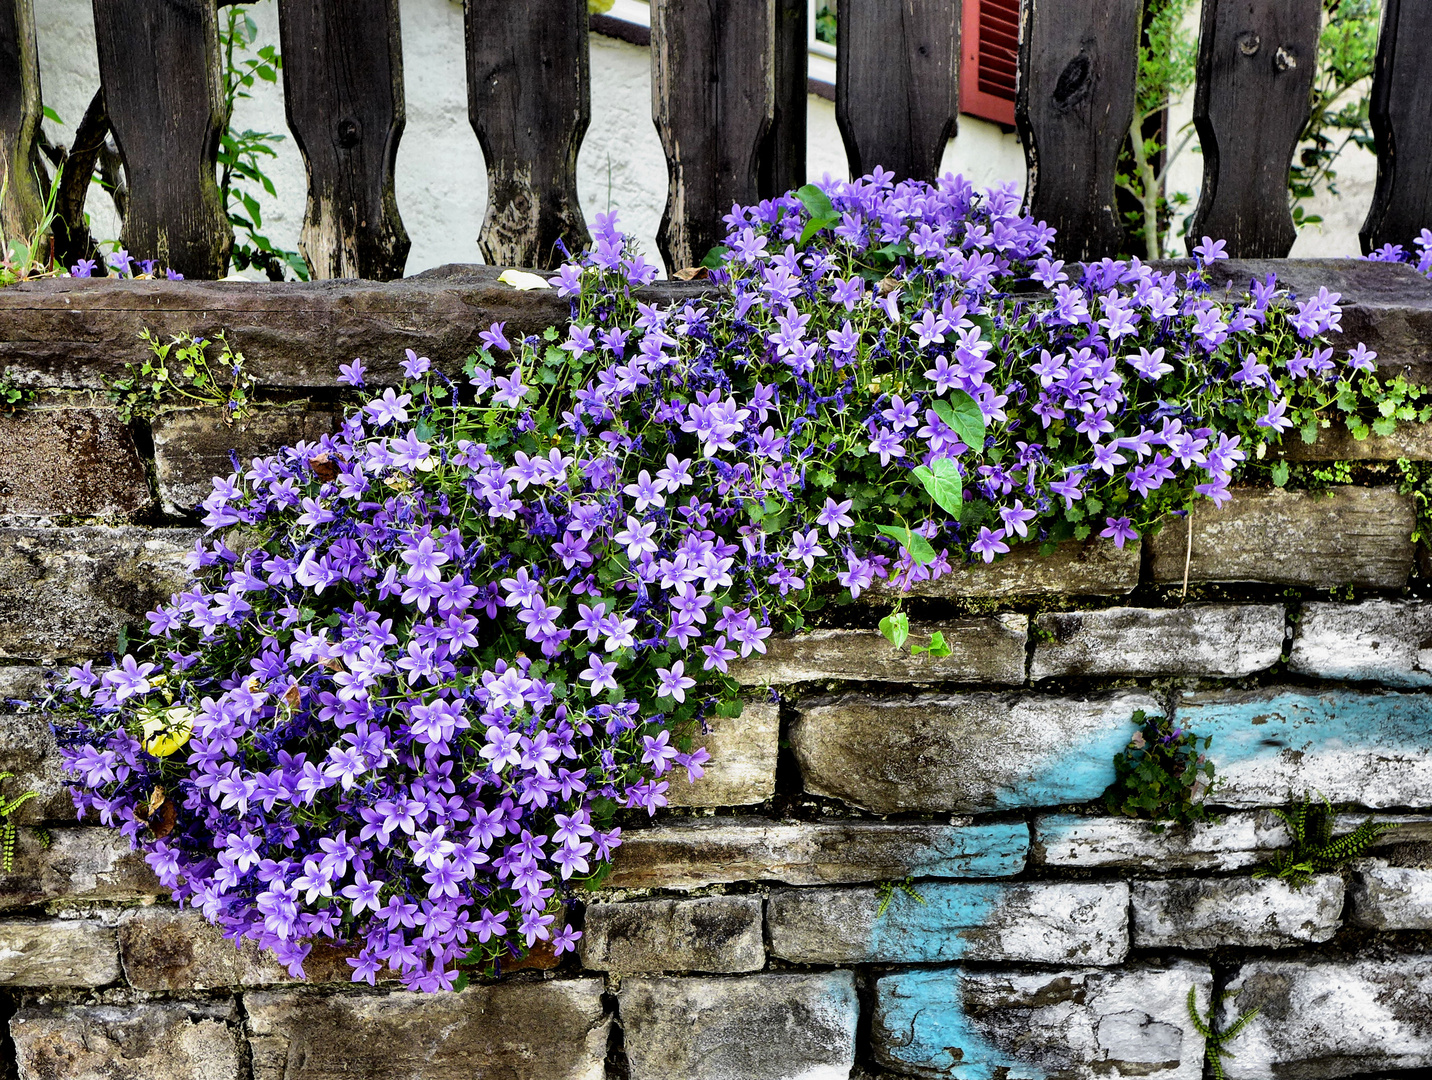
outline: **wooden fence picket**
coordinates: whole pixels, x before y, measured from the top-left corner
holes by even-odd
[[[1297,236],[1289,204],[1288,181],[1292,156],[1309,113],[1323,8],[1321,0],[1203,0],[1194,109],[1194,121],[1205,162],[1201,195],[1188,232],[1189,251],[1205,235],[1227,241],[1227,253],[1234,258],[1286,257]]]
[[[1371,101],[1371,119],[1378,150],[1378,178],[1371,206],[1360,236],[1364,252],[1394,242],[1413,252],[1413,242],[1424,228],[1432,227],[1432,97],[1432,53],[1426,46],[1432,39],[1432,4],[1415,0],[1385,0]]]
[[[215,0],[92,0],[99,65],[112,132],[124,161],[130,198],[120,240],[135,259],[154,259],[190,278],[219,278],[226,272],[234,236],[214,173],[220,132],[225,125]]]
[[[397,207],[394,189],[394,162],[405,119],[399,0],[280,0],[279,13],[286,111],[289,125],[307,168],[309,198],[299,246],[315,278],[362,278],[387,280],[402,276],[410,244]]]
[[[44,197],[36,173],[36,146],[42,107],[35,30],[31,0],[0,0],[0,179],[4,184],[4,197],[0,204],[0,224],[8,241],[26,238],[34,231],[42,213]]]
[[[777,0],[775,15],[775,70],[773,75],[775,98],[772,123],[761,151],[758,167],[758,193],[762,199],[776,197],[805,184],[808,123],[807,40],[808,6],[805,0]]]

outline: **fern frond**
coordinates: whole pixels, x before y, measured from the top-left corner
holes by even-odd
[[[1191,986],[1188,993],[1187,1006],[1191,1022],[1198,1033],[1207,1041],[1213,1040],[1215,1036],[1211,1027],[1204,1022],[1198,1011],[1196,1001],[1196,988]]]
[[[1236,1021],[1225,1031],[1220,1034],[1220,1043],[1233,1040],[1261,1011],[1260,1005],[1240,1015]],[[1233,1054],[1225,1052],[1226,1056],[1233,1058]]]

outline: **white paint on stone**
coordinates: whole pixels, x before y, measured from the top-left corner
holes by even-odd
[[[1278,878],[1192,878],[1133,882],[1132,887],[1133,945],[1138,948],[1214,949],[1227,946],[1274,948],[1329,941],[1340,927],[1345,885],[1340,875],[1324,874],[1299,889]]]
[[[1394,867],[1381,860],[1366,860],[1358,864],[1351,893],[1352,909],[1350,920],[1354,924],[1378,930],[1432,930],[1432,869],[1424,867]]]
[[[1399,687],[1432,687],[1432,603],[1421,601],[1397,601],[1376,599],[1350,605],[1330,602],[1311,602],[1304,604],[1289,658],[1289,670],[1321,678],[1376,682]]]
[[[1040,865],[1054,867],[1119,867],[1158,872],[1176,869],[1207,870],[1235,870],[1265,862],[1275,850],[1288,846],[1291,841],[1284,824],[1269,811],[1229,813],[1207,822],[1184,826],[1118,817],[1087,817],[1070,814],[1041,815],[1034,822],[1034,854]]]

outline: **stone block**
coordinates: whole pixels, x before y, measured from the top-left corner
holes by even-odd
[[[1320,588],[1349,585],[1370,588],[1400,588],[1406,584],[1415,554],[1411,538],[1415,516],[1411,496],[1400,495],[1395,488],[1338,487],[1327,493],[1250,488],[1233,489],[1233,497],[1222,509],[1202,502],[1193,510],[1193,541],[1189,577],[1191,581],[1249,581]],[[1187,542],[1187,519],[1172,517],[1158,534],[1148,540],[1153,579],[1161,584],[1183,581]]]
[[[0,515],[32,516],[124,517],[149,506],[152,499],[143,464],[128,427],[120,422],[114,408],[37,407],[0,415]]]
[[[183,557],[199,534],[196,530],[151,529],[131,526],[111,528],[98,526],[69,528],[0,528],[0,657],[39,660],[98,655],[114,649],[121,624],[147,625],[143,617],[189,580]]]
[[[1209,604],[1172,609],[1120,608],[1041,614],[1036,621],[1036,641],[1030,677],[1036,680],[1062,676],[1156,676],[1160,675],[1241,677],[1274,665],[1281,655],[1284,633],[1284,611],[1280,605]]]
[[[593,979],[471,985],[461,993],[424,994],[404,991],[346,996],[317,996],[298,991],[259,991],[244,995],[254,1080],[336,1080],[341,1077],[380,1077],[384,1080],[526,1080],[603,1080],[610,1020],[601,1001],[603,982]]]
[[[1133,591],[1139,585],[1141,557],[1139,543],[1126,544],[1121,550],[1108,540],[1092,538],[1084,541],[1072,540],[1060,543],[1049,556],[1039,554],[1039,544],[1020,544],[992,563],[974,562],[938,579],[914,584],[905,595],[914,598],[946,599],[1063,596],[1123,596]],[[878,585],[862,595],[861,600],[876,604],[888,604],[897,594],[897,590],[887,585]]]
[[[1285,804],[1309,792],[1320,792],[1332,802],[1349,802],[1371,807],[1432,806],[1432,700],[1423,694],[1371,693],[1332,689],[1319,693],[1298,689],[1271,688],[1257,691],[1221,691],[1186,695],[1176,710],[1179,723],[1200,736],[1212,736],[1211,750],[1220,780],[1214,799],[1221,805],[1238,808]]]
[[[917,883],[918,899],[895,888],[882,914],[880,891],[870,888],[781,890],[771,893],[766,907],[771,954],[792,962],[814,964],[879,963],[939,963],[960,960],[977,961],[1107,965],[1120,963],[1129,951],[1127,882],[1093,883]]]
[[[1205,1042],[1190,1022],[1186,1000],[1191,985],[1204,1003],[1208,1000],[1212,981],[1208,966],[1178,961],[1163,968],[1077,969],[1034,974],[954,969],[904,972],[880,978],[876,986],[871,1038],[876,1063],[900,1073],[929,1078],[1057,1078],[1068,1080],[1140,1076],[1171,1080],[1202,1080]]]
[[[1028,826],[1022,821],[961,826],[912,822],[888,823],[849,821],[782,823],[756,818],[726,819],[717,817],[624,832],[607,885],[618,888],[692,888],[742,881],[811,885],[853,883],[907,878],[983,878],[1013,876],[1023,869],[1029,846]]]
[[[114,930],[93,920],[17,920],[0,922],[0,985],[20,987],[99,987],[115,982],[120,975]]]
[[[1221,815],[1218,820],[1185,827],[1119,817],[1087,817],[1070,814],[1042,815],[1035,820],[1032,860],[1038,866],[1090,868],[1099,867],[1133,869],[1154,872],[1177,870],[1236,870],[1267,862],[1276,850],[1290,846],[1291,840],[1284,824],[1269,812],[1237,812]]]
[[[1351,892],[1352,907],[1350,920],[1353,924],[1378,930],[1432,930],[1432,869],[1415,867],[1394,867],[1380,860],[1364,860],[1358,864]]]
[[[693,732],[694,745],[704,746],[712,758],[705,766],[705,776],[694,783],[688,782],[682,770],[677,770],[666,793],[671,806],[693,808],[720,807],[762,803],[774,795],[776,765],[779,748],[779,707],[773,703],[746,701],[741,716],[735,718],[712,716],[707,718],[708,732]]]
[[[1355,438],[1343,423],[1335,421],[1331,427],[1320,429],[1314,443],[1305,443],[1297,431],[1286,433],[1281,446],[1269,446],[1269,457],[1298,462],[1366,461],[1395,461],[1401,459],[1416,461],[1432,460],[1432,423],[1399,422],[1390,436],[1379,436],[1372,434],[1360,440]]]
[[[0,911],[20,909],[58,901],[124,901],[151,898],[164,893],[144,859],[117,830],[104,827],[52,829],[50,846],[44,848],[31,830],[20,829],[14,866],[10,874],[0,873]]]
[[[759,971],[766,965],[762,928],[763,903],[759,896],[712,896],[686,900],[659,900],[612,904],[594,904],[587,906],[583,937],[579,944],[583,969],[624,973],[671,971],[675,972],[732,973]]]
[[[986,618],[954,619],[910,626],[911,645],[927,645],[932,633],[939,630],[952,651],[948,657],[914,656],[907,649],[897,650],[876,630],[816,630],[769,641],[767,655],[733,664],[730,673],[744,685],[774,685],[835,680],[901,683],[980,683],[1019,685],[1025,681],[1027,615],[1004,614]]]
[[[1229,984],[1220,1024],[1225,1028],[1244,1012],[1256,1008],[1261,1010],[1229,1047],[1237,1057],[1225,1058],[1224,1067],[1229,1080],[1310,1080],[1432,1067],[1432,955],[1412,954],[1389,959],[1330,962],[1259,959],[1243,964]]]
[[[37,796],[25,803],[15,814],[15,820],[21,823],[74,820],[76,812],[62,768],[59,751],[49,725],[49,715],[33,711],[14,712],[0,711],[0,771],[16,774],[0,784],[0,793],[9,798],[33,790]]]
[[[1289,670],[1318,678],[1377,682],[1394,687],[1432,687],[1432,603],[1422,601],[1367,600],[1356,604],[1314,602],[1304,603],[1289,657]]]
[[[302,441],[313,442],[336,430],[341,418],[334,408],[301,403],[260,409],[233,423],[226,423],[226,410],[214,408],[184,408],[165,411],[155,418],[152,425],[157,479],[164,510],[170,514],[190,514],[212,491],[211,478],[229,476],[234,470],[230,454],[235,453],[246,468],[253,458],[265,456]]]
[[[1098,797],[1114,779],[1113,758],[1133,735],[1132,715],[1138,709],[1159,713],[1159,704],[1146,692],[1132,690],[1100,695],[1061,697],[1021,693],[984,693],[871,696],[857,693],[801,701],[789,738],[808,792],[837,798],[880,814],[907,812],[972,812],[1084,802]]]
[[[296,981],[269,951],[261,951],[251,939],[237,947],[193,909],[182,910],[166,906],[149,906],[123,913],[118,923],[119,951],[128,982],[140,990],[157,993],[236,987],[262,987],[291,984]],[[353,970],[345,958],[357,955],[358,948],[324,945],[320,938],[303,964],[308,983],[350,983]],[[379,978],[393,976],[385,969]]]
[[[236,1029],[238,1017],[232,999],[217,1002],[58,1006],[20,1009],[9,1025],[15,1046],[19,1080],[241,1080],[246,1074]]]
[[[618,997],[631,1080],[846,1080],[854,1065],[858,1002],[851,972],[761,974],[736,978],[645,978],[624,980]]]
[[[1138,948],[1216,949],[1225,946],[1274,948],[1329,941],[1340,928],[1345,886],[1340,875],[1321,875],[1299,890],[1280,879],[1242,877],[1140,881],[1132,883],[1133,944]]]

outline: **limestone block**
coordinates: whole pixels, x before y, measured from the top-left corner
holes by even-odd
[[[1399,494],[1395,488],[1338,487],[1328,493],[1248,488],[1233,488],[1233,497],[1222,509],[1201,503],[1193,512],[1193,542],[1189,576],[1192,581],[1253,581],[1320,588],[1347,585],[1375,588],[1399,588],[1406,584],[1415,554],[1411,538],[1415,518],[1411,497]],[[1148,540],[1154,581],[1169,584],[1183,580],[1187,545],[1187,520],[1173,517],[1157,535]]]
[[[0,872],[0,911],[13,910],[61,900],[90,901],[124,901],[153,897],[164,893],[141,853],[131,849],[128,841],[116,830],[104,827],[53,828],[49,847],[43,847],[32,831],[21,828],[13,871],[7,875]]]
[[[0,711],[0,771],[16,774],[4,782],[0,790],[7,797],[14,797],[26,791],[35,791],[37,796],[24,804],[15,814],[15,821],[22,823],[45,821],[74,821],[76,812],[47,714],[29,710],[21,712]],[[38,685],[19,690],[28,697],[39,692]]]
[[[1432,869],[1390,866],[1379,860],[1366,860],[1359,863],[1351,892],[1352,910],[1350,921],[1354,924],[1378,930],[1432,930]]]
[[[1164,968],[1076,969],[1034,974],[954,969],[901,972],[877,981],[871,1037],[875,1059],[881,1066],[908,1075],[935,1078],[1007,1077],[1011,1080],[1057,1076],[1064,1080],[1141,1076],[1172,1080],[1202,1080],[1205,1042],[1191,1024],[1185,1002],[1191,985],[1207,1003],[1212,981],[1208,966],[1178,961]]]
[[[189,1080],[241,1080],[245,1075],[235,1026],[238,1019],[232,998],[218,1002],[61,1006],[20,1009],[11,1020],[11,1034],[15,1044],[19,1080],[157,1080],[162,1077]]]
[[[381,1077],[385,1080],[527,1080],[603,1080],[610,1019],[601,1003],[602,981],[593,979],[472,985],[461,993],[425,994],[401,991],[351,996],[317,996],[298,991],[257,991],[244,996],[255,1080],[332,1080],[349,1077]]]
[[[0,415],[0,515],[43,516],[124,517],[150,505],[151,495],[143,464],[128,426],[120,422],[114,408],[36,407]]]
[[[99,987],[118,981],[120,971],[113,929],[93,920],[0,920],[0,985],[23,987]]]
[[[836,680],[903,683],[981,683],[1019,685],[1025,681],[1027,615],[1004,614],[986,618],[956,619],[910,626],[909,645],[927,645],[932,633],[939,630],[952,651],[948,657],[912,656],[908,649],[897,650],[876,630],[816,630],[768,641],[768,654],[732,664],[731,674],[744,685],[769,685]]]
[[[851,972],[833,972],[761,974],[734,978],[644,978],[623,980],[618,999],[631,1080],[828,1080],[847,1080],[854,1064],[858,1004]]]
[[[1331,801],[1369,806],[1432,806],[1432,699],[1425,694],[1367,693],[1337,689],[1318,692],[1276,687],[1254,691],[1221,691],[1186,695],[1176,708],[1178,722],[1201,736],[1212,736],[1212,752],[1221,781],[1215,797],[1219,804],[1234,807],[1278,806],[1310,792],[1320,792]]]
[[[1305,602],[1289,658],[1289,670],[1319,678],[1376,682],[1396,687],[1432,687],[1432,605],[1424,601],[1367,600],[1356,604]]]
[[[1028,827],[1021,821],[962,826],[912,822],[884,823],[853,821],[782,823],[756,818],[698,820],[624,832],[607,885],[620,888],[691,888],[741,881],[776,881],[794,885],[853,883],[906,878],[982,878],[1011,876],[1022,871],[1029,846]]]
[[[1172,609],[1119,608],[1043,614],[1037,620],[1037,641],[1031,672],[1033,680],[1059,676],[1180,675],[1240,677],[1272,666],[1280,658],[1284,634],[1284,610],[1276,605],[1209,604]]]
[[[707,716],[707,732],[693,734],[693,744],[704,747],[712,758],[705,766],[705,776],[692,784],[680,769],[675,773],[667,793],[670,806],[696,808],[759,804],[774,795],[776,763],[779,750],[779,707],[773,703],[747,701],[739,718]]]
[[[1341,876],[1329,874],[1316,876],[1312,882],[1297,890],[1281,879],[1244,877],[1142,881],[1132,883],[1133,943],[1138,948],[1214,949],[1225,946],[1274,948],[1329,941],[1340,927],[1345,887]]]
[[[931,963],[965,960],[1104,965],[1121,963],[1129,950],[1127,882],[1093,883],[1056,882],[1048,883],[921,883],[915,886],[919,900],[896,888],[882,914],[878,890],[870,888],[779,890],[768,899],[767,922],[773,955],[798,963],[831,964],[860,963]]]
[[[1033,861],[1038,865],[1054,867],[1115,867],[1157,872],[1179,869],[1200,870],[1235,870],[1266,862],[1275,851],[1292,843],[1284,824],[1270,812],[1231,812],[1214,821],[1184,827],[1120,817],[1087,817],[1070,814],[1041,815],[1034,823]]]
[[[1130,594],[1140,583],[1140,544],[1128,543],[1121,549],[1108,540],[1093,538],[1084,541],[1072,540],[1058,544],[1050,555],[1040,555],[1038,543],[1014,545],[1011,551],[990,564],[976,561],[938,579],[913,585],[906,595],[915,598],[951,599],[1056,596],[1118,596]],[[898,591],[887,585],[878,584],[860,598],[874,604],[888,604]]]
[[[1132,715],[1137,710],[1160,712],[1158,702],[1146,692],[1132,690],[1100,695],[1060,697],[1023,693],[983,693],[874,696],[856,693],[802,701],[789,736],[807,792],[834,797],[880,814],[904,812],[969,812],[1081,802],[1097,798],[1114,779],[1112,760],[1133,734]]]
[[[1390,959],[1331,962],[1260,959],[1244,963],[1230,982],[1220,1021],[1224,1027],[1250,1008],[1261,1010],[1230,1047],[1236,1056],[1223,1062],[1229,1080],[1310,1080],[1432,1067],[1432,957],[1415,953]]]
[[[714,973],[758,972],[766,965],[762,931],[763,902],[759,896],[713,896],[687,900],[664,900],[587,906],[583,937],[579,944],[583,969],[622,972],[692,971]]]
[[[48,660],[64,657],[94,656],[114,649],[119,627],[124,623],[146,625],[143,616],[183,586],[189,577],[182,558],[199,534],[196,530],[94,527],[66,528],[0,528],[0,657]]]

